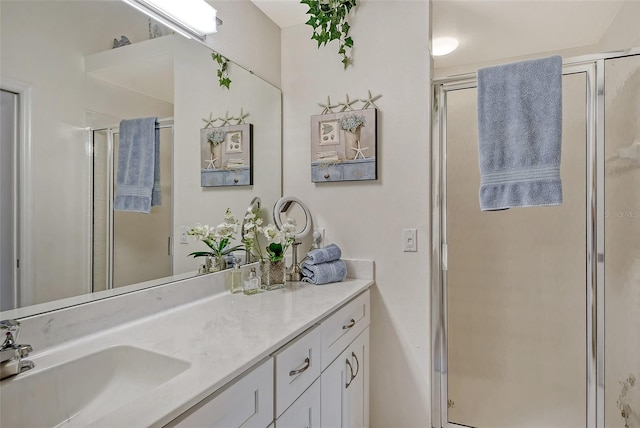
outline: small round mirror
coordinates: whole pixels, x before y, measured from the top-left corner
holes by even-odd
[[[294,238],[298,241],[307,235],[310,231],[312,225],[311,220],[311,215],[309,209],[298,199],[294,197],[283,197],[278,200],[274,206],[273,216],[275,225],[281,230],[283,224],[286,223],[287,219],[291,219],[295,221],[296,227]]]

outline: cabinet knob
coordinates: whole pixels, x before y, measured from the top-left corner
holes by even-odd
[[[325,175],[324,173],[324,177],[325,179],[329,179],[330,178],[330,174],[329,173],[326,173]]]
[[[237,184],[239,181],[239,179],[237,178],[234,179],[234,184]]]

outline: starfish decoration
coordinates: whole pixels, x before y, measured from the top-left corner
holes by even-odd
[[[218,159],[217,158],[213,158],[213,154],[211,154],[210,159],[205,161],[206,163],[207,161],[207,165],[206,169],[216,169],[215,167],[215,163]]]
[[[211,112],[208,119],[204,118],[202,119],[205,123],[204,129],[209,128],[213,128],[215,123],[216,121],[217,123],[218,118],[214,118],[213,119],[212,114]]]
[[[348,94],[346,94],[346,101],[344,102],[339,102],[336,107],[338,107],[342,106],[341,112],[343,112],[347,110],[354,111],[354,110],[351,106],[351,105],[356,103],[360,100],[357,99],[353,101],[350,101]]]
[[[356,153],[354,157],[354,160],[358,159],[359,157],[362,159],[366,159],[366,157],[363,152],[363,151],[368,149],[368,147],[361,148],[360,146],[360,142],[358,140],[357,144],[357,148],[352,148],[354,147],[350,148],[356,152]]]
[[[381,93],[380,95],[372,96],[370,90],[368,90],[368,98],[366,99],[361,99],[360,101],[366,104],[362,107],[363,110],[370,106],[374,106],[372,107],[377,108],[379,107],[373,102],[375,101],[382,97]]]
[[[235,118],[237,121],[236,125],[240,125],[245,123],[244,120],[245,118],[249,116],[249,113],[244,113],[242,107],[240,113],[239,117]]]
[[[229,117],[229,114],[227,110],[225,117],[223,117],[217,118],[222,121],[222,125],[220,126],[226,126],[230,125],[230,121],[235,120],[237,120],[237,118],[233,117]]]
[[[333,113],[333,108],[339,107],[338,106],[338,104],[332,105],[330,101],[330,97],[328,95],[327,99],[327,103],[325,104],[318,103],[319,106],[324,108],[321,114]]]

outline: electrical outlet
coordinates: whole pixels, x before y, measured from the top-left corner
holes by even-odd
[[[402,244],[404,252],[417,252],[417,229],[402,229]]]
[[[318,248],[323,248],[324,246],[325,230],[324,228],[316,228],[313,233],[313,237],[314,245]]]
[[[188,244],[189,242],[188,237],[188,233],[189,227],[187,226],[181,226],[180,229],[180,244]]]

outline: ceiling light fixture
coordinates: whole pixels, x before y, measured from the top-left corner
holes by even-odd
[[[204,0],[122,0],[156,20],[169,27],[178,33],[188,38],[194,38],[204,41],[207,34],[216,33],[217,18],[216,17],[217,11]]]
[[[446,55],[454,51],[458,47],[459,43],[457,39],[453,37],[440,37],[432,39],[432,56],[441,56]]]

